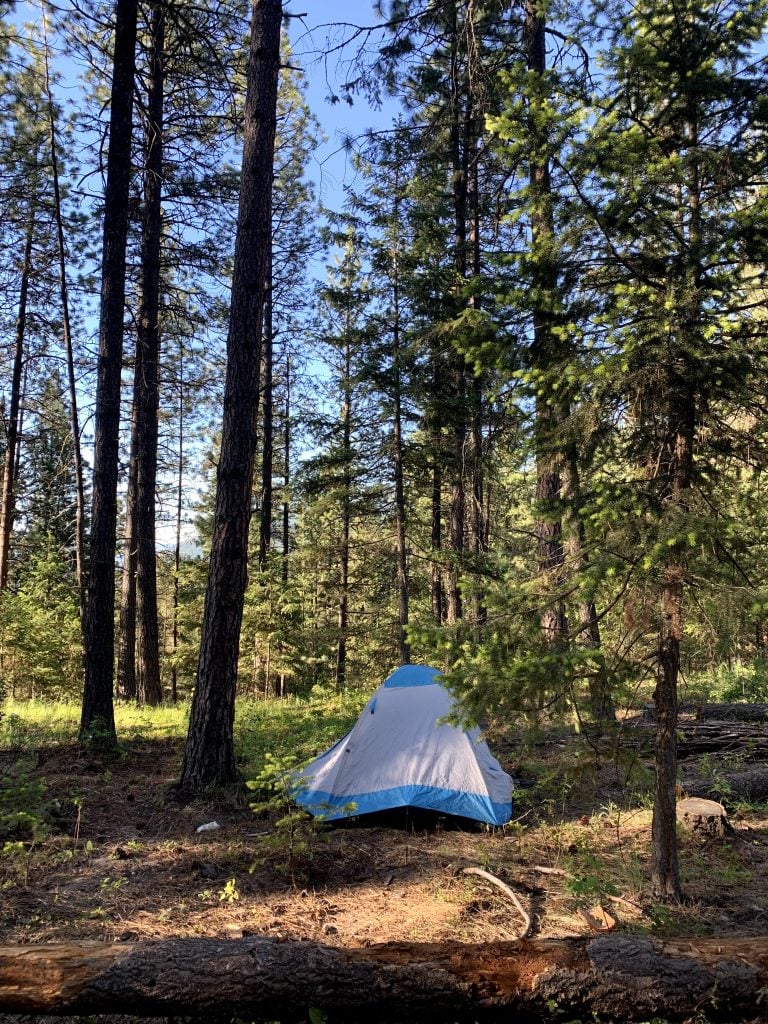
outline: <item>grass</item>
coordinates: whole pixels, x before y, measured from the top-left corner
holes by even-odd
[[[235,742],[239,760],[251,769],[261,770],[269,753],[274,756],[295,755],[299,762],[307,760],[339,739],[352,727],[369,696],[368,692],[355,690],[340,694],[324,691],[305,699],[291,697],[281,700],[238,702],[235,725]],[[41,747],[76,742],[80,718],[80,703],[8,699],[4,704],[0,724],[0,748],[15,751],[35,750]],[[188,724],[189,702],[152,708],[120,703],[115,704],[115,719],[119,742],[185,739]]]

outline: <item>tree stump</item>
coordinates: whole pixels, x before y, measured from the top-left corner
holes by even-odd
[[[708,836],[713,836],[722,838],[733,833],[733,829],[727,819],[727,814],[722,804],[712,800],[691,797],[678,801],[676,811],[677,821],[682,823],[683,827],[692,832]]]

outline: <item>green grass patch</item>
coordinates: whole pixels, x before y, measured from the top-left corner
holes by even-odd
[[[353,726],[370,695],[368,691],[355,690],[342,693],[318,690],[307,699],[291,698],[276,700],[242,702],[237,709],[235,725],[235,740],[238,753],[249,769],[262,770],[268,755],[279,758],[289,755],[295,756],[299,764],[308,760],[342,737]]]
[[[316,691],[308,699],[292,698],[237,702],[235,725],[235,740],[238,756],[248,772],[262,770],[268,754],[277,757],[294,755],[299,763],[307,760],[339,739],[352,727],[369,696],[368,691],[355,690],[340,694],[330,691]],[[10,699],[5,702],[0,720],[0,748],[19,752],[57,744],[73,743],[77,739],[80,717],[80,704],[75,702],[21,701]],[[129,704],[115,704],[115,716],[118,740],[124,743],[170,739],[183,740],[186,736],[190,704],[186,703],[156,707],[139,707]]]

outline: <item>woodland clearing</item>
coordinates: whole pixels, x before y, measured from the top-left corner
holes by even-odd
[[[681,833],[680,859],[686,899],[678,904],[653,902],[649,888],[650,801],[648,795],[650,751],[637,718],[627,717],[611,756],[569,728],[550,726],[524,736],[492,724],[491,743],[502,764],[518,781],[513,822],[492,832],[467,823],[406,813],[330,827],[295,817],[273,786],[270,806],[254,814],[248,799],[223,793],[183,806],[168,799],[181,757],[181,712],[148,712],[127,731],[117,756],[106,758],[75,745],[64,723],[45,736],[18,704],[6,726],[2,763],[5,813],[13,796],[31,817],[6,832],[0,866],[2,945],[89,941],[138,942],[183,937],[269,937],[281,940],[312,940],[331,947],[358,947],[391,941],[480,943],[514,939],[524,930],[518,910],[498,888],[462,870],[473,865],[489,871],[515,890],[531,919],[530,935],[536,939],[586,935],[603,926],[630,934],[749,937],[768,932],[768,806],[727,797],[728,772],[749,767],[750,745],[689,756],[680,762],[685,776],[708,779],[728,807],[733,832],[725,839]],[[325,742],[326,732],[355,719],[357,702],[334,699],[255,705],[240,718],[241,768],[246,779],[260,775],[267,752],[278,767],[285,752],[309,750],[314,720],[317,748]],[[214,820],[220,827],[200,832],[196,828]]]

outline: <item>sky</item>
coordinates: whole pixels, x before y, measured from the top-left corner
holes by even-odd
[[[351,106],[343,101],[331,104],[329,96],[340,92],[341,86],[350,73],[350,63],[357,49],[354,41],[343,46],[354,34],[354,26],[372,26],[377,23],[372,0],[290,0],[284,4],[287,13],[305,16],[291,19],[290,32],[298,63],[306,69],[307,99],[327,138],[319,147],[308,173],[318,186],[321,198],[327,206],[338,210],[343,201],[343,186],[354,181],[354,171],[343,143],[345,138],[361,136],[367,129],[389,127],[399,108],[393,100],[385,101],[380,108],[372,107],[364,95],[356,95]]]

